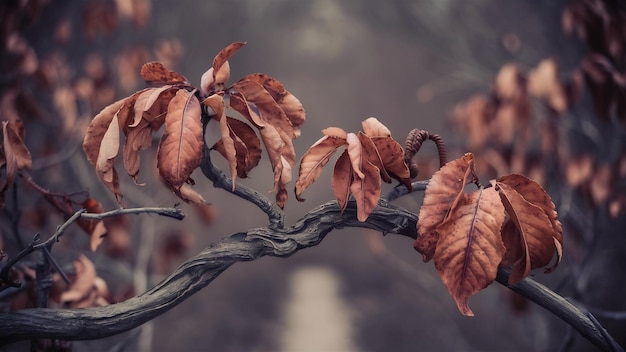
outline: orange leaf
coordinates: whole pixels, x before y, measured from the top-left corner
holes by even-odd
[[[512,258],[514,261],[508,283],[513,284],[528,276],[530,270],[548,265],[554,255],[555,249],[552,235],[553,231],[551,223],[547,216],[541,208],[526,201],[519,193],[509,186],[505,184],[496,182],[496,189],[499,193],[503,204],[511,221],[515,226],[517,230],[517,234],[520,238],[518,244],[522,246],[518,258]],[[507,243],[507,245],[515,245],[515,243]]]
[[[543,188],[536,182],[522,175],[513,174],[498,178],[495,183],[505,184],[509,186],[522,196],[528,202],[533,205],[537,206],[543,210],[552,225],[552,237],[554,238],[557,255],[557,260],[554,265],[545,272],[550,272],[557,267],[561,260],[562,247],[563,243],[562,226],[558,219],[555,206],[551,198]]]
[[[237,176],[241,178],[247,178],[250,171],[257,166],[261,156],[260,140],[256,134],[249,125],[237,119],[226,117],[229,130],[230,130],[230,136],[233,140],[236,152],[237,168]],[[224,142],[221,138],[212,148],[218,151],[223,156],[226,158],[227,152],[224,146]]]
[[[265,88],[285,114],[293,126],[294,134],[293,138],[297,138],[300,134],[300,126],[305,122],[305,112],[303,107],[299,100],[294,95],[287,91],[283,85],[277,80],[267,75],[258,73],[245,76],[242,80],[249,80],[254,81],[260,84]]]
[[[362,222],[366,221],[369,215],[377,205],[380,197],[380,189],[381,183],[380,170],[370,162],[364,161],[361,165],[361,169],[363,173],[364,177],[353,176],[353,180],[350,186],[350,190],[355,199],[357,206],[357,219]],[[357,175],[355,170],[354,174]]]
[[[126,98],[117,101],[104,108],[101,112],[96,115],[89,124],[88,129],[83,142],[83,149],[90,163],[95,167],[98,157],[102,140],[111,123],[113,117],[120,109],[124,105]]]
[[[182,75],[176,72],[168,70],[162,63],[157,61],[153,61],[144,64],[141,69],[141,75],[144,80],[149,83],[158,84],[176,84],[187,83],[187,79]]]
[[[348,154],[351,162],[352,167],[356,175],[360,178],[364,178],[365,176],[361,169],[362,161],[362,147],[360,142],[357,136],[353,133],[348,133],[346,138]]]
[[[300,201],[304,201],[304,199],[300,197],[304,190],[317,180],[321,174],[323,168],[337,149],[346,144],[346,140],[342,138],[326,136],[324,136],[312,145],[309,149],[303,156],[300,162],[298,177],[295,187],[295,197]]]
[[[235,54],[240,48],[246,44],[246,42],[233,42],[219,52],[216,56],[213,61],[212,67],[214,71],[213,79],[215,83],[224,83],[228,80],[228,76],[221,72],[222,66],[227,63],[227,60]]]
[[[391,137],[373,137],[372,140],[380,156],[384,167],[387,173],[392,177],[406,185],[410,191],[410,171],[404,160],[404,151],[401,145]]]
[[[350,194],[350,186],[353,181],[353,172],[347,150],[346,149],[337,160],[334,167],[331,182],[332,188],[339,206],[342,212],[345,210]]]
[[[166,129],[160,143],[157,155],[157,167],[161,176],[169,187],[178,190],[186,182],[193,171],[200,165],[203,141],[201,119],[201,110],[199,102],[194,94],[195,90],[191,92],[182,89],[177,91],[176,96],[170,101],[165,121]]]
[[[423,203],[420,209],[419,218],[417,225],[418,237],[414,244],[414,248],[423,255],[423,261],[429,261],[433,257],[439,236],[436,231],[436,227],[446,219],[450,211],[462,196],[465,185],[474,180],[474,159],[473,154],[467,153],[461,158],[451,161],[435,173],[430,180],[425,192]]]
[[[371,163],[380,170],[381,177],[383,181],[387,183],[391,183],[391,179],[389,175],[384,168],[383,162],[375,145],[371,138],[362,132],[359,132],[358,137],[362,147],[362,152],[365,160],[369,161]]]
[[[234,93],[229,94],[229,104],[231,108],[238,112],[255,126],[255,127],[260,128],[264,127],[266,124],[255,110],[251,109],[249,105],[244,96],[236,92],[232,92]]]
[[[450,211],[450,216],[442,223],[436,229],[440,236],[434,255],[434,262],[441,278],[462,314],[468,316],[474,316],[468,305],[469,297],[491,284],[495,280],[498,267],[506,250],[499,234],[505,218],[504,208],[496,191],[492,188],[488,188],[462,195],[456,205]]]

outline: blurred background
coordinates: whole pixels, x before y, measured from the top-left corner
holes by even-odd
[[[514,61],[526,73],[547,57],[556,58],[561,78],[575,72],[587,50],[584,42],[563,32],[563,12],[570,1],[531,2],[480,0],[458,1],[285,1],[167,1],[133,0],[41,1],[8,1],[4,4],[2,92],[2,119],[10,119],[11,112],[25,121],[26,141],[34,160],[33,179],[50,190],[76,192],[85,189],[107,209],[116,208],[115,200],[100,183],[80,147],[89,120],[105,106],[146,86],[137,73],[144,61],[159,60],[197,85],[218,51],[235,40],[248,42],[230,61],[232,83],[248,73],[263,72],[277,79],[304,104],[307,116],[301,137],[293,141],[299,158],[321,135],[321,130],[332,125],[356,133],[364,119],[374,116],[386,125],[400,144],[413,127],[440,134],[448,145],[450,159],[472,150],[458,122],[455,108],[475,94],[489,94],[501,66]],[[495,283],[469,300],[476,317],[462,317],[430,262],[425,264],[408,239],[356,229],[334,230],[321,244],[285,259],[271,258],[236,264],[191,298],[143,327],[110,339],[72,343],[76,350],[354,351],[442,351],[446,350],[511,351],[582,351],[594,348],[562,321]],[[195,187],[213,206],[210,214],[198,214],[184,203],[187,218],[182,222],[145,215],[129,218],[125,234],[109,237],[98,251],[87,254],[118,300],[146,291],[192,254],[230,234],[267,224],[267,216],[247,202],[215,188],[197,170]],[[581,208],[567,214],[591,218],[583,227],[565,227],[565,260],[556,272],[546,277],[539,269],[533,277],[562,295],[602,311],[624,311],[626,290],[621,279],[625,246],[623,210],[607,216],[608,205],[589,204],[558,189],[552,194],[558,207]],[[592,144],[593,138],[568,139],[572,131],[585,128],[611,141],[612,158],[604,161],[622,166],[602,184],[613,185],[612,194],[624,195],[624,131],[615,118],[596,122],[591,98],[587,97],[559,123],[560,143]],[[171,206],[181,201],[158,183],[152,153],[145,153],[139,180],[147,185],[137,188],[125,174],[120,176],[127,206]],[[41,207],[41,195],[29,190],[22,192],[17,205],[7,190],[6,207],[22,209],[22,236],[27,242],[34,232],[51,233],[63,216]],[[312,208],[333,199],[327,170],[303,195],[307,202],[299,203],[291,192],[285,208],[287,226],[292,224]],[[260,164],[243,183],[263,193],[272,189],[272,172],[265,153]],[[76,227],[60,243],[59,256],[71,256],[88,248],[88,238]],[[426,143],[418,155],[421,179],[428,179],[437,168],[436,148]],[[597,317],[623,345],[626,325],[608,314]],[[402,197],[397,203],[418,213],[421,198],[419,194]],[[3,244],[8,254],[20,246],[8,230],[3,230]],[[562,183],[561,176],[545,172],[543,178],[546,189]],[[484,183],[496,176],[478,168]],[[215,155],[215,163],[226,171],[225,164]],[[597,148],[594,155],[601,155],[605,149]]]

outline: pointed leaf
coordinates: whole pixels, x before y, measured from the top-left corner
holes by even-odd
[[[358,178],[364,178],[365,176],[361,169],[362,159],[362,147],[360,142],[357,136],[353,133],[348,133],[346,138],[348,155],[349,155],[352,167],[355,173]]]
[[[318,179],[322,172],[322,168],[326,165],[330,158],[336,151],[339,147],[346,145],[346,140],[342,138],[324,136],[312,145],[309,149],[303,156],[300,162],[298,177],[295,187],[295,197],[300,201],[304,201],[304,199],[300,197],[303,192],[307,188]]]
[[[101,143],[103,138],[110,125],[114,115],[117,113],[124,103],[126,98],[117,101],[104,108],[100,113],[98,113],[90,123],[83,142],[83,149],[89,162],[95,167],[98,158]]]
[[[157,155],[157,167],[162,178],[172,189],[177,190],[186,182],[193,171],[199,166],[201,160],[203,140],[202,136],[201,113],[200,103],[193,93],[182,89],[177,91],[176,96],[170,101],[165,121],[166,129],[160,143]]]
[[[144,64],[141,69],[141,75],[144,80],[148,83],[159,84],[176,84],[187,83],[187,79],[182,75],[176,72],[168,70],[162,63],[157,61],[153,61]]]
[[[294,138],[297,138],[300,134],[300,126],[305,122],[305,112],[303,107],[299,100],[294,95],[287,91],[283,85],[277,80],[267,75],[258,73],[245,76],[242,80],[249,80],[254,81],[262,85],[267,90],[274,100],[284,112],[292,124],[294,131]]]
[[[357,135],[361,143],[364,160],[366,160],[371,163],[375,166],[380,170],[381,177],[383,181],[387,183],[391,183],[391,179],[389,175],[384,168],[383,162],[374,143],[371,138],[362,132],[359,132]]]
[[[244,96],[236,92],[232,92],[234,93],[229,94],[229,104],[231,108],[238,112],[249,121],[256,127],[260,129],[266,125],[266,122],[263,121],[260,116],[256,109],[252,109],[250,105],[247,101]]]
[[[218,78],[218,76],[222,67],[227,61],[231,57],[243,46],[247,43],[245,42],[233,42],[219,52],[215,57],[213,61],[212,67],[214,71],[213,79],[215,83],[220,83],[220,80]],[[221,83],[225,83],[228,78],[227,76]]]
[[[527,202],[542,209],[549,220],[552,228],[552,236],[557,244],[555,246],[557,256],[556,261],[553,266],[546,269],[547,274],[557,267],[561,260],[562,247],[563,243],[562,228],[561,222],[558,220],[555,206],[547,192],[536,182],[522,175],[513,174],[498,178],[496,181],[497,184],[505,184],[509,186],[522,196]]]
[[[408,184],[407,188],[410,190],[410,171],[404,160],[404,151],[401,145],[391,137],[373,137],[372,140],[380,156],[385,169],[388,174],[400,182],[406,185]]]
[[[504,208],[496,190],[489,188],[462,195],[456,205],[450,212],[450,216],[436,228],[440,236],[434,255],[434,262],[441,278],[463,315],[474,316],[468,305],[469,297],[491,284],[495,280],[498,267],[506,250],[499,234],[505,218]]]
[[[433,257],[439,236],[436,231],[436,227],[446,219],[450,210],[462,195],[465,185],[472,181],[474,177],[474,163],[473,154],[467,153],[462,157],[452,161],[444,166],[433,175],[425,191],[423,203],[420,209],[419,218],[417,225],[418,237],[414,244],[414,248],[423,255],[423,261],[429,261]]]
[[[365,177],[357,177],[356,171],[354,173],[353,180],[350,186],[350,190],[355,199],[357,206],[357,219],[362,222],[366,221],[369,215],[377,205],[380,197],[380,189],[381,183],[380,170],[370,162],[364,161],[361,165],[361,169]]]
[[[334,167],[331,183],[334,194],[342,213],[345,209],[350,195],[350,186],[353,181],[353,172],[347,150],[345,150],[337,160]]]
[[[258,165],[261,155],[260,140],[256,134],[249,125],[239,120],[227,116],[228,126],[230,131],[230,135],[233,140],[236,152],[237,166],[237,176],[241,178],[246,178],[251,170]],[[221,138],[212,148],[218,151],[220,154],[226,158],[227,152],[224,146],[224,142]]]
[[[548,266],[555,252],[552,226],[547,216],[540,207],[534,205],[525,200],[522,196],[508,185],[500,183],[496,183],[496,188],[499,192],[502,202],[511,221],[515,226],[520,237],[519,243],[521,246],[521,256],[514,261],[508,283],[513,284],[519,281],[528,275],[532,269]]]

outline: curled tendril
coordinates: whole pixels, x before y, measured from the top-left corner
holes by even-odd
[[[444,166],[447,161],[447,154],[444,142],[440,135],[436,134],[431,134],[425,130],[413,129],[408,133],[406,140],[404,159],[409,168],[411,178],[417,177],[418,173],[418,168],[417,163],[412,160],[414,155],[418,152],[425,140],[431,140],[436,144],[439,156],[440,163],[440,167]]]

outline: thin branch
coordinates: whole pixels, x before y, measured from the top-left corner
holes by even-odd
[[[268,215],[269,221],[269,226],[273,228],[280,229],[284,227],[284,214],[281,209],[266,197],[257,191],[239,183],[236,183],[234,189],[231,179],[225,175],[222,171],[214,166],[211,161],[209,148],[205,144],[203,151],[203,157],[200,167],[204,175],[213,182],[214,187],[223,189],[235,195],[252,203]]]
[[[388,201],[392,201],[410,193],[407,188],[403,184],[399,184],[390,191],[384,198]],[[424,191],[428,184],[428,180],[424,180],[422,181],[416,181],[411,184],[412,188],[412,192],[419,191]]]
[[[145,293],[125,301],[105,307],[81,309],[26,309],[15,312],[0,314],[0,345],[30,338],[52,338],[68,340],[96,339],[118,334],[141,325],[164,313],[210,283],[234,263],[255,260],[264,256],[287,257],[302,249],[318,245],[332,229],[348,227],[359,227],[416,238],[417,215],[382,200],[365,222],[356,221],[356,204],[351,200],[343,214],[335,201],[326,203],[309,212],[293,226],[283,229],[268,227],[252,229],[235,234],[206,248],[200,253],[187,261],[161,282]],[[539,283],[527,278],[512,286],[508,285],[508,271],[499,269],[497,281],[548,310],[572,326],[584,336],[601,349],[609,351],[622,349],[605,330],[574,305]]]

